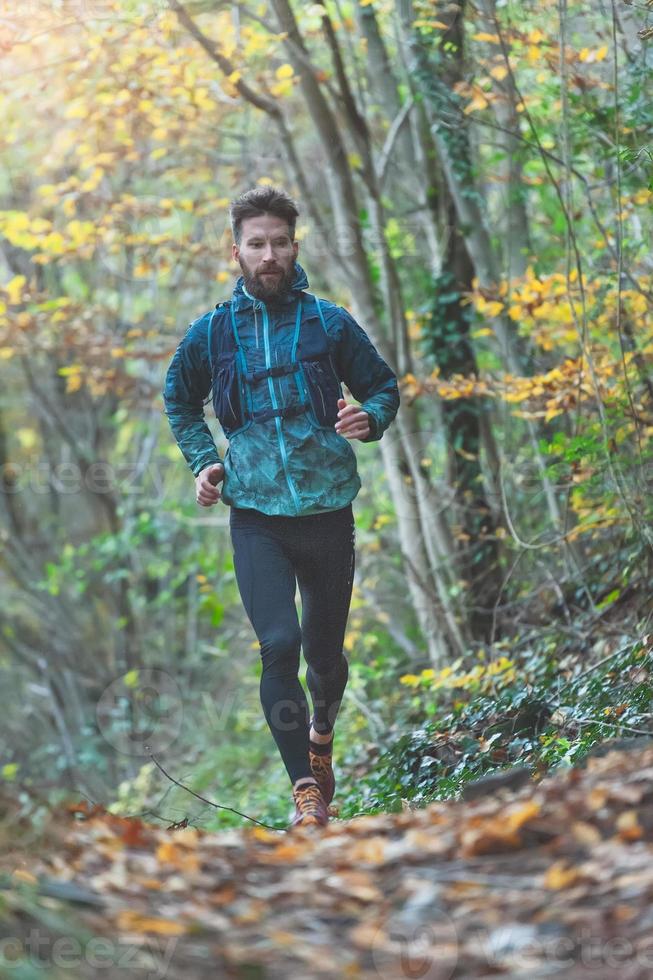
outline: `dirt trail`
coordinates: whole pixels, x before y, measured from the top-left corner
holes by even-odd
[[[268,980],[327,977],[378,980],[476,978],[500,976],[648,980],[653,974],[653,747],[647,746],[588,759],[585,768],[562,771],[517,790],[500,789],[472,800],[434,804],[420,810],[332,822],[327,829],[275,833],[255,826],[213,834],[192,829],[164,830],[95,810],[84,819],[63,813],[52,824],[59,840],[45,861],[19,861],[10,882],[28,889],[34,875],[47,895],[40,901],[107,941],[102,968],[89,962],[93,950],[83,938],[74,970],[60,976],[152,978],[240,978]],[[2,933],[12,935],[6,921]]]

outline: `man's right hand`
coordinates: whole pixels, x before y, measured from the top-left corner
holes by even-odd
[[[218,502],[221,497],[221,492],[216,485],[224,480],[224,467],[222,463],[212,464],[202,469],[195,479],[196,487],[196,499],[198,504],[206,507],[211,506]]]

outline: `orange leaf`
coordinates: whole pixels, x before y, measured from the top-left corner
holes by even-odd
[[[559,890],[570,886],[578,882],[582,875],[578,869],[573,867],[567,868],[564,860],[553,863],[546,873],[544,880],[544,887],[548,889]]]
[[[136,911],[124,909],[119,912],[116,920],[119,929],[153,933],[161,935],[179,935],[185,933],[188,927],[176,921],[146,916]]]

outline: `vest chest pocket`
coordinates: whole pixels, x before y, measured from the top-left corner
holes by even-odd
[[[324,359],[308,359],[301,362],[306,381],[312,408],[318,423],[321,427],[331,428],[336,424],[338,411],[337,400],[342,397],[342,391],[328,360]]]
[[[234,429],[240,427],[243,423],[241,395],[239,379],[234,355],[220,356],[216,364],[213,385],[214,392],[213,401],[216,416],[223,428]]]

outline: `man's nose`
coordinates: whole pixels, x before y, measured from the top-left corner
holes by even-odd
[[[263,250],[263,255],[262,257],[264,261],[270,261],[273,257],[273,249],[271,243],[265,243]]]

